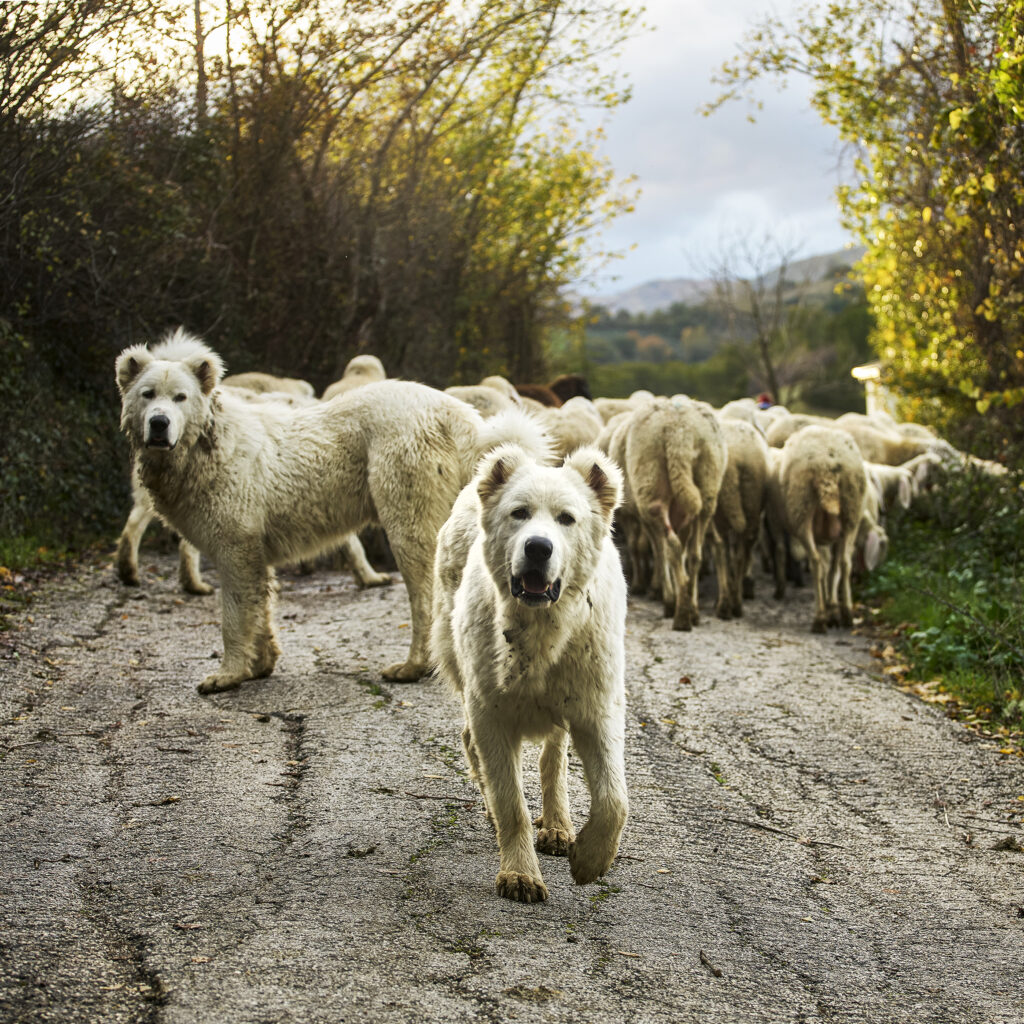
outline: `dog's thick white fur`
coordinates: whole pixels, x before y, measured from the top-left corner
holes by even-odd
[[[628,811],[624,766],[624,643],[626,588],[619,557],[610,537],[613,512],[622,497],[620,469],[598,448],[580,448],[557,467],[543,464],[515,445],[502,445],[485,457],[472,484],[463,491],[437,540],[431,652],[440,671],[461,695],[466,720],[462,736],[468,764],[496,828],[501,860],[495,886],[503,897],[531,903],[547,898],[521,785],[522,744],[527,738],[544,741],[540,761],[542,805],[536,849],[546,853],[568,855],[573,878],[582,885],[603,875],[613,863]],[[567,791],[567,749],[570,736],[582,762],[591,795],[590,818],[576,839],[570,816]]]
[[[116,361],[116,380],[122,396],[122,428],[129,438],[142,482],[161,517],[218,566],[222,587],[223,662],[199,687],[202,693],[233,688],[244,680],[269,675],[280,652],[272,622],[275,565],[311,557],[335,546],[347,535],[374,521],[384,527],[410,597],[412,634],[409,658],[384,670],[385,678],[409,682],[427,672],[434,556],[437,533],[481,454],[494,444],[477,412],[427,385],[387,380],[354,391],[342,401],[290,407],[281,403],[252,403],[217,387],[224,370],[219,355],[180,329],[151,350],[141,345],[124,350]]]

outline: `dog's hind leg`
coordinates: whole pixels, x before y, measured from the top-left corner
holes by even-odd
[[[542,795],[542,814],[537,823],[536,849],[542,853],[558,856],[566,856],[570,846],[575,840],[568,804],[567,773],[568,731],[563,728],[556,728],[544,741],[540,759],[540,771]]]
[[[152,504],[146,498],[140,499],[140,495],[135,493],[135,502],[120,536],[117,549],[116,568],[119,579],[125,585],[138,586],[140,582],[138,572],[138,551],[142,536],[155,514]]]
[[[207,595],[213,593],[214,588],[202,580],[200,569],[200,553],[195,547],[182,538],[179,542],[179,579],[182,589],[188,593],[198,595]]]
[[[376,572],[368,561],[362,544],[356,533],[345,535],[340,546],[356,579],[360,586],[366,588],[391,584],[393,580],[389,575]]]
[[[409,653],[406,661],[393,664],[383,670],[383,678],[396,682],[410,682],[418,680],[429,671],[430,663],[428,646],[431,626],[433,595],[433,563],[437,530],[428,535],[408,536],[402,532],[387,531],[395,559],[407,588],[410,604],[412,633]],[[389,524],[383,524],[386,532]]]
[[[488,804],[485,782],[478,752],[474,743],[471,729],[467,723],[463,728],[462,735],[463,747],[469,769],[470,778],[475,782],[480,790],[485,812],[488,819],[494,821]]]
[[[571,728],[573,742],[582,762],[591,797],[590,816],[569,851],[570,870],[577,884],[586,884],[605,874],[614,860],[628,811],[624,764],[623,724],[620,711],[618,718],[589,727],[575,725]]]

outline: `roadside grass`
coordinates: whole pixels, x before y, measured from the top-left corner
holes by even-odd
[[[50,546],[34,535],[33,536],[0,537],[0,633],[11,628],[11,617],[26,610],[31,604],[33,590],[43,581],[73,562],[100,551],[101,545],[97,543],[74,546]]]
[[[891,517],[887,525],[890,542],[888,559],[860,585],[860,598],[876,610],[876,622],[889,629],[889,639],[909,666],[906,679],[932,683],[938,693],[948,695],[950,708],[979,725],[1007,733],[1019,733],[1024,727],[1024,492],[1020,473],[996,477],[972,469],[941,473],[931,489],[917,497],[909,511]]]

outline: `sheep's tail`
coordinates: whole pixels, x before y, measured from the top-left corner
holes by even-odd
[[[485,454],[503,444],[513,444],[521,448],[537,461],[548,463],[555,461],[554,449],[550,438],[539,421],[527,412],[519,409],[511,409],[502,412],[484,421],[478,435],[476,455],[478,459]]]
[[[841,511],[839,481],[837,477],[832,475],[827,475],[818,478],[815,482],[819,508],[823,521],[821,525],[821,531],[829,541],[837,540],[841,532],[841,524],[840,515]]]

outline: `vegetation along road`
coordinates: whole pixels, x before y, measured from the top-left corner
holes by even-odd
[[[891,684],[865,640],[846,631],[813,636],[808,592],[784,603],[757,598],[738,622],[707,618],[690,634],[673,633],[653,603],[634,599],[629,615],[627,765],[632,810],[618,860],[600,885],[574,886],[565,860],[543,858],[550,899],[541,905],[516,905],[495,895],[496,844],[462,760],[457,702],[435,682],[382,686],[377,669],[406,649],[408,604],[402,586],[360,592],[345,574],[284,575],[278,617],[284,654],[273,676],[207,700],[194,691],[219,647],[218,598],[181,596],[170,557],[148,555],[140,590],[122,588],[108,565],[87,566],[46,585],[2,640],[0,1016],[5,1022],[52,1021],[709,1021],[1020,1022],[1024,1016],[1024,855],[1021,851],[1024,763]],[[577,827],[586,813],[586,788],[574,757],[569,782]],[[525,785],[531,806],[538,806],[536,759],[531,756]]]

